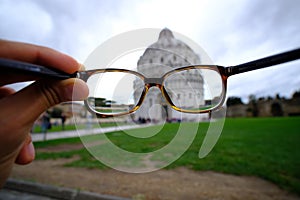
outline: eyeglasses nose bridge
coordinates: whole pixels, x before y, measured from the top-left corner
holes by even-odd
[[[149,87],[160,85],[162,85],[163,79],[164,78],[145,78],[144,80],[145,84],[151,86]]]
[[[165,99],[171,106],[172,108],[176,110],[181,110],[175,106],[172,101],[169,95],[166,91],[164,87],[163,86],[163,78],[145,78],[144,83],[145,81],[145,92],[143,96],[145,97],[151,87],[157,87],[161,91],[162,95]],[[141,101],[142,101],[145,99],[143,98]]]
[[[148,92],[151,87],[155,87],[159,88],[159,90],[163,93],[164,93],[162,84],[163,82],[163,78],[145,78],[144,80],[146,89],[146,93]]]
[[[145,87],[147,88],[146,92],[148,92],[151,87],[158,87],[162,92],[162,86],[163,78],[146,78],[144,79]]]

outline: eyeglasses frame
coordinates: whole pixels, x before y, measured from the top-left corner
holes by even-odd
[[[43,66],[25,62],[2,58],[0,58],[0,66],[2,74],[18,74],[27,75],[31,81],[41,78],[62,80],[70,78],[79,78],[86,82],[90,76],[96,73],[111,72],[124,72],[133,74],[141,78],[145,84],[141,98],[135,107],[128,112],[119,114],[113,114],[111,115],[98,113],[91,109],[86,100],[84,102],[85,105],[90,112],[95,113],[99,117],[103,118],[116,116],[120,116],[132,113],[139,109],[147,93],[151,87],[156,86],[161,90],[162,94],[172,108],[180,112],[195,113],[209,113],[220,108],[223,105],[227,91],[227,80],[230,76],[242,73],[272,66],[300,59],[300,48],[298,48],[293,50],[277,54],[242,64],[238,65],[225,67],[217,65],[193,65],[176,68],[166,73],[160,78],[147,78],[138,72],[125,69],[108,68],[106,69],[98,69],[85,71],[81,71],[70,74]],[[162,85],[165,78],[172,74],[184,70],[191,69],[193,68],[210,69],[219,73],[223,82],[222,98],[219,104],[209,109],[197,111],[193,112],[178,108],[173,104],[169,96]]]
[[[196,65],[186,66],[178,68],[173,69],[169,71],[159,78],[148,78],[138,72],[126,69],[109,68],[105,69],[98,69],[79,72],[77,77],[85,81],[87,81],[90,76],[96,73],[113,72],[121,72],[130,73],[135,75],[141,78],[144,82],[144,89],[138,102],[136,106],[132,109],[127,112],[115,114],[107,114],[99,113],[91,108],[88,104],[87,100],[84,100],[85,105],[89,111],[96,114],[99,118],[116,117],[126,115],[134,112],[139,109],[143,102],[150,88],[155,86],[159,88],[163,96],[166,100],[169,105],[175,110],[180,112],[189,113],[195,113],[199,114],[204,113],[209,113],[220,108],[223,105],[226,98],[227,88],[227,79],[231,76],[242,73],[259,69],[269,67],[291,61],[296,60],[300,58],[300,48],[293,50],[263,58],[242,64],[233,66],[226,67],[218,65]],[[219,74],[223,82],[222,87],[221,101],[216,105],[208,109],[204,110],[196,110],[198,111],[187,110],[179,108],[172,103],[172,101],[164,87],[163,83],[166,78],[171,75],[178,72],[190,69],[196,69],[207,69],[215,71]]]
[[[158,87],[161,92],[167,103],[175,110],[180,112],[189,113],[207,113],[219,107],[224,103],[227,85],[227,77],[220,74],[220,70],[225,68],[221,66],[211,65],[190,65],[192,66],[187,66],[173,69],[164,74],[162,77],[156,78],[149,78],[145,76],[138,72],[126,69],[109,68],[105,69],[98,69],[85,71],[77,73],[79,78],[86,82],[92,75],[109,72],[122,72],[135,75],[141,79],[144,83],[144,87],[139,100],[133,108],[127,112],[110,114],[105,113],[101,113],[93,109],[89,104],[87,99],[83,101],[85,105],[89,110],[90,112],[94,113],[99,117],[103,118],[110,117],[116,117],[125,115],[130,114],[134,112],[140,108],[147,94],[151,87]],[[183,71],[190,70],[191,69],[206,69],[215,71],[219,74],[222,79],[223,84],[222,85],[222,95],[221,102],[209,109],[205,110],[188,110],[180,108],[174,105],[169,95],[164,86],[164,81],[165,83],[166,78],[175,73]]]

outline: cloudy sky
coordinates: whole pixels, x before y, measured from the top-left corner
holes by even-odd
[[[225,0],[221,1],[213,0],[178,0],[113,0],[109,1],[101,0],[0,0],[0,38],[26,42],[47,46],[69,54],[81,62],[98,46],[113,36],[130,30],[142,28],[162,28],[167,27],[190,38],[204,49],[216,64],[228,66],[238,64],[295,48],[300,47],[300,0]],[[228,84],[228,96],[239,96],[246,100],[250,94],[254,94],[258,97],[265,96],[273,96],[278,93],[289,98],[293,92],[300,89],[300,60],[269,68],[230,77]]]

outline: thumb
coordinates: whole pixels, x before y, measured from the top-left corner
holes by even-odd
[[[41,107],[41,111],[42,111],[62,102],[71,101],[77,101],[84,100],[88,95],[88,87],[85,82],[80,79],[72,78],[71,79],[67,79],[62,81],[43,81],[39,82],[31,88],[29,89],[29,93],[33,92],[37,95],[37,99],[39,99],[39,102],[37,102]],[[26,96],[25,94],[22,95]]]
[[[22,145],[22,146],[15,161],[15,163],[23,165],[28,164],[34,160],[35,156],[35,151],[34,146],[32,142],[31,135],[29,134],[28,133],[27,137]]]
[[[8,130],[13,129],[17,130],[15,126],[17,125],[21,133],[24,128],[25,127],[30,128],[32,124],[40,115],[42,113],[50,107],[62,102],[77,100],[82,100],[86,98],[88,94],[88,88],[85,82],[79,79],[71,78],[73,79],[69,79],[61,81],[53,81],[45,80],[37,81],[29,86],[18,92],[12,95],[10,95],[0,100],[1,113],[0,114],[1,119],[6,119],[4,120],[0,120],[6,124],[3,124]],[[28,132],[25,129],[24,132]]]

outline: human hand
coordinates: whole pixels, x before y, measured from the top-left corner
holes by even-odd
[[[44,80],[37,77],[32,77],[18,74],[0,74],[0,160],[0,188],[2,187],[10,173],[14,163],[21,164],[28,164],[34,159],[35,155],[34,147],[31,140],[30,131],[35,120],[45,111],[52,106],[66,101],[77,100],[82,100],[86,98],[88,94],[88,88],[84,81],[75,78],[64,80]],[[22,43],[0,40],[0,57],[22,61],[45,66],[63,71],[70,74],[80,70],[80,65],[72,58],[66,55],[45,47]],[[13,89],[4,86],[8,84],[24,81],[31,81],[35,79],[35,82],[27,87],[16,93]]]

